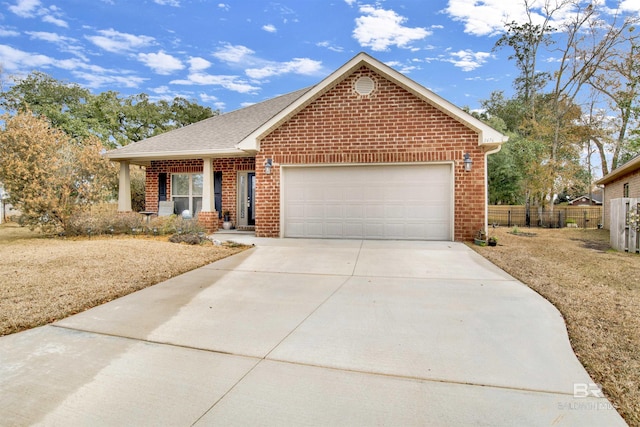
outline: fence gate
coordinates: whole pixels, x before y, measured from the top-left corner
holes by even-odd
[[[610,243],[613,248],[619,251],[635,252],[640,252],[640,232],[638,232],[638,215],[640,212],[640,199],[634,198],[621,198],[611,200],[611,206]]]

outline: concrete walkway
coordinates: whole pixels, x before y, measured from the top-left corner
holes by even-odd
[[[48,326],[0,338],[0,425],[134,425],[138,426],[321,425],[545,426],[626,425],[606,399],[593,396],[599,392],[572,352],[561,315],[550,303],[460,243],[266,239],[234,234],[234,240],[257,244],[252,249]]]

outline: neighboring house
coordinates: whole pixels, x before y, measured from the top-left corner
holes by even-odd
[[[638,156],[621,166],[617,168],[595,183],[604,187],[604,228],[610,229],[611,221],[611,200],[623,198],[640,198],[640,156]]]
[[[602,206],[603,202],[602,198],[603,194],[601,189],[597,189],[592,192],[591,195],[587,194],[581,196],[569,201],[568,204],[574,206]]]
[[[486,155],[499,151],[507,137],[398,72],[368,55],[360,53],[317,85],[209,119],[111,151],[107,157],[120,163],[119,211],[130,211],[129,163],[146,166],[146,210],[157,211],[161,200],[174,200],[176,213],[189,209],[210,232],[221,226],[220,211],[229,211],[236,227],[254,229],[258,237],[354,238],[438,240],[468,240],[487,223],[487,196]]]

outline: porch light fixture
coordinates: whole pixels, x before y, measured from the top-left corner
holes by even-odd
[[[271,174],[271,170],[273,166],[273,162],[272,158],[267,158],[264,163],[265,173],[265,174],[269,175]]]
[[[469,153],[465,153],[464,156],[464,170],[467,172],[471,171],[472,167],[472,163],[473,163]]]

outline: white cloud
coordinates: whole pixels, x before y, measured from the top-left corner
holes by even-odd
[[[460,68],[466,72],[471,71],[483,65],[491,56],[491,54],[487,52],[474,52],[468,49],[464,50],[461,50],[457,52],[450,53],[451,57],[445,62],[451,62],[455,66]]]
[[[93,73],[81,72],[76,71],[72,74],[78,78],[86,81],[86,86],[91,88],[110,87],[116,86],[130,88],[138,88],[148,79],[131,75],[101,75]]]
[[[305,75],[313,75],[318,73],[322,68],[322,62],[306,58],[295,58],[291,61],[278,63],[279,62],[271,62],[260,68],[250,68],[245,71],[248,76],[255,79],[263,79],[268,77],[291,73]]]
[[[222,9],[226,11],[228,11],[230,10],[230,6],[227,4],[223,3],[219,3],[218,6],[218,8]]]
[[[271,24],[266,24],[268,25],[264,25],[262,28],[264,31],[272,33],[276,33],[277,31],[277,30],[275,26]]]
[[[322,62],[306,58],[295,58],[291,61],[281,62],[266,60],[255,56],[254,51],[244,46],[238,45],[225,44],[225,45],[212,54],[213,56],[233,67],[245,69],[245,74],[251,78],[259,80],[269,77],[290,73],[305,75],[316,75],[320,73]]]
[[[175,7],[179,7],[180,5],[180,1],[178,0],[154,0],[155,3],[161,5],[166,5]]]
[[[192,72],[205,70],[211,66],[211,62],[210,62],[203,58],[199,57],[191,57],[188,61],[190,65],[189,70]]]
[[[522,1],[486,0],[481,1],[473,0],[448,0],[448,5],[443,11],[455,21],[463,23],[465,33],[477,36],[493,36],[503,33],[505,29],[504,24],[510,22],[524,23],[530,21]],[[557,28],[576,11],[573,1],[567,3],[562,7],[555,11],[549,24]],[[547,2],[542,0],[530,0],[531,19],[534,24],[543,24],[546,14],[543,9]],[[640,0],[623,0],[621,7],[622,11],[640,11]],[[602,6],[601,10],[607,14],[613,11]],[[553,1],[550,6],[555,6]],[[595,0],[594,4],[599,2]]]
[[[218,101],[218,98],[216,96],[210,95],[206,93],[200,93],[199,95],[200,99],[204,101],[205,102],[213,102]]]
[[[408,19],[399,15],[395,11],[382,9],[369,5],[362,5],[358,10],[364,15],[356,18],[356,27],[353,32],[353,37],[359,42],[361,46],[368,47],[375,51],[383,51],[387,50],[392,46],[403,48],[411,48],[410,44],[415,41],[422,40],[432,33],[426,29],[419,27],[411,28],[403,25]]]
[[[46,15],[42,17],[42,21],[50,23],[60,27],[67,28],[68,28],[68,26],[67,22],[63,20],[50,15]]]
[[[523,5],[517,1],[487,0],[480,3],[474,0],[449,0],[447,8],[444,10],[454,21],[458,21],[464,23],[464,32],[470,34],[478,36],[494,35],[504,31],[504,23],[514,21],[519,22],[526,17]]]
[[[51,66],[55,61],[54,59],[45,55],[27,52],[5,45],[0,45],[0,61],[5,71],[21,71],[26,69],[29,70],[35,68]]]
[[[40,0],[18,0],[15,5],[10,5],[8,8],[11,12],[21,17],[26,18],[32,17],[36,16],[36,12],[41,8],[41,4]]]
[[[57,6],[53,5],[47,8],[43,7],[40,0],[17,0],[16,4],[8,6],[9,11],[23,18],[31,18],[40,17],[44,23],[45,22],[53,24],[60,27],[68,28],[67,22],[61,19],[62,12]]]
[[[223,102],[218,100],[218,98],[212,95],[211,95],[204,93],[200,93],[199,95],[200,99],[202,102],[211,104],[214,108],[220,110],[224,110],[226,106],[227,105]]]
[[[327,48],[327,49],[335,52],[339,52],[339,53],[344,51],[344,48],[339,46],[332,45],[329,41],[324,41],[316,43],[316,46],[321,47]]]
[[[5,28],[0,28],[0,37],[16,37],[20,35],[21,34],[17,31],[4,29]]]
[[[625,12],[633,12],[640,13],[640,0],[623,0],[620,4],[619,6],[620,10],[624,11]]]
[[[100,30],[97,32],[101,35],[91,36],[86,36],[87,39],[99,47],[110,52],[116,53],[120,53],[124,51],[130,51],[147,46],[153,43],[155,39],[153,37],[141,35],[135,35],[119,32],[113,29],[109,29],[107,30]]]
[[[171,84],[186,85],[205,85],[220,86],[229,90],[241,93],[256,93],[261,88],[254,86],[237,76],[221,75],[213,75],[202,73],[190,73],[187,79],[174,80],[170,82]]]
[[[401,73],[404,74],[408,74],[413,71],[420,69],[421,68],[415,65],[408,65],[398,61],[390,61],[385,63],[387,65],[397,70]]]
[[[154,93],[161,95],[169,94],[170,92],[169,87],[165,85],[160,86],[155,88],[150,88],[149,90]]]
[[[28,31],[24,33],[29,35],[31,39],[41,40],[58,44],[63,44],[75,42],[78,40],[72,38],[60,35],[56,33],[40,31]]]
[[[138,60],[139,60],[157,73],[163,75],[168,75],[174,72],[185,68],[184,64],[178,59],[171,55],[167,54],[162,50],[156,53],[148,53],[150,54],[142,53],[138,54]]]
[[[30,36],[31,39],[49,42],[58,45],[60,50],[64,52],[68,52],[82,59],[86,62],[90,61],[85,54],[85,47],[79,44],[77,39],[60,35],[56,33],[40,31],[27,31],[26,34]]]
[[[347,5],[352,6],[355,4],[356,0],[345,0],[345,3],[347,3]]]
[[[227,43],[224,46],[213,53],[213,56],[222,61],[229,63],[237,63],[246,62],[250,58],[254,51],[244,46],[240,45],[232,45]]]

